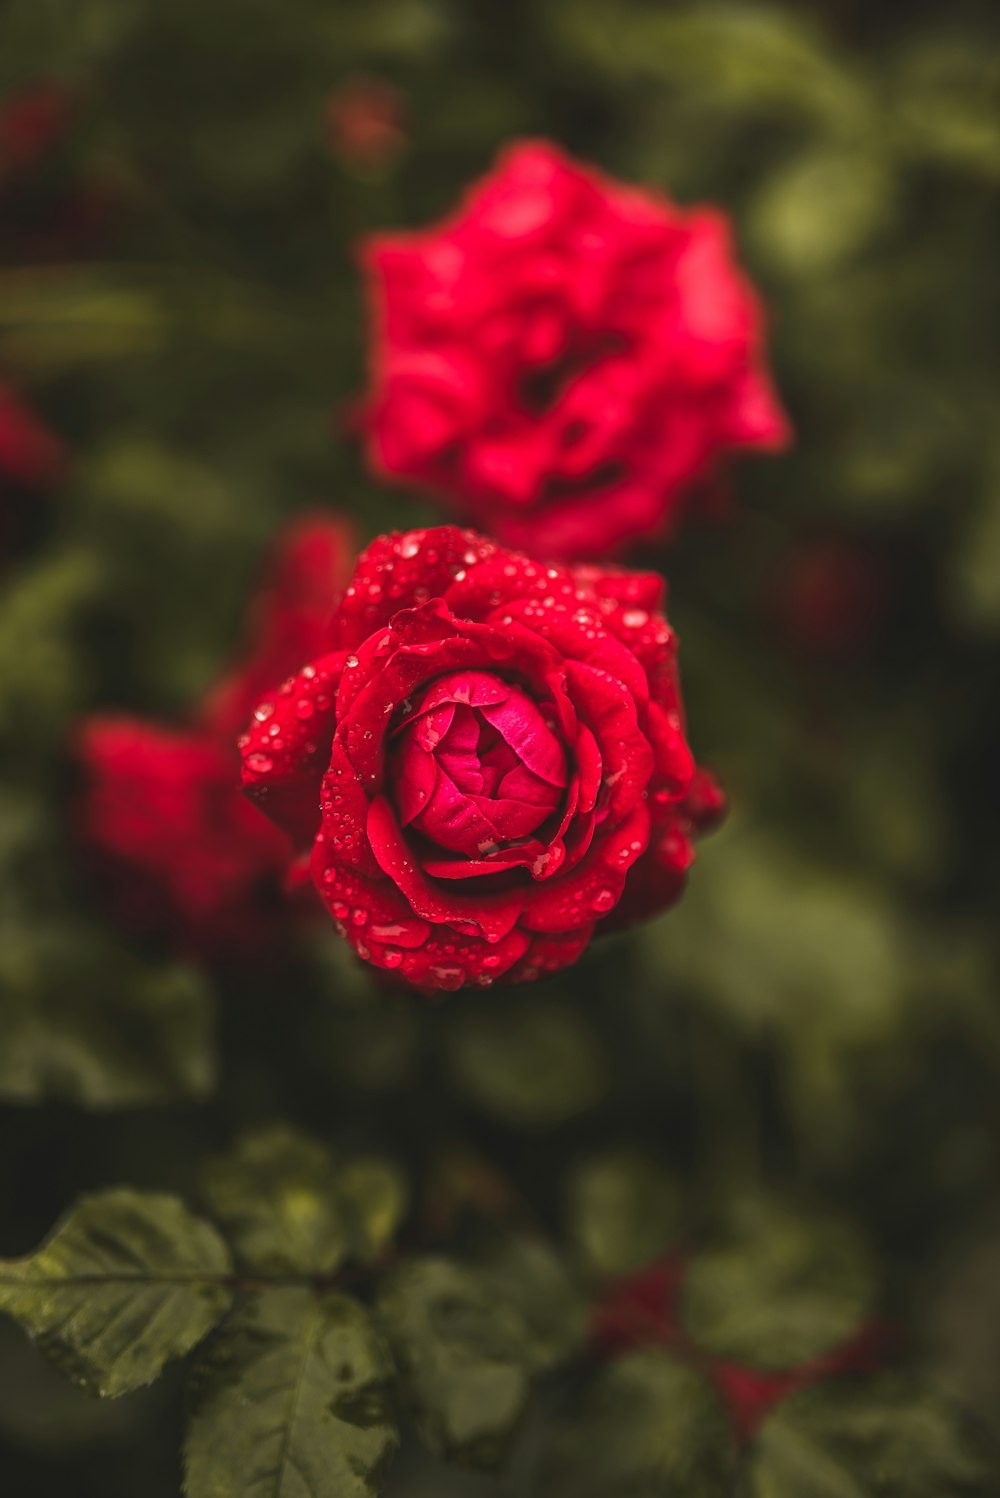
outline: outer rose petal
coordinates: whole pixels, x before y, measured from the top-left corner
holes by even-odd
[[[335,619],[333,643],[348,651],[358,646],[380,626],[388,625],[395,613],[443,596],[457,574],[496,552],[494,544],[475,532],[450,526],[392,534],[376,539],[358,559],[354,574]]]
[[[484,896],[454,893],[450,885],[428,879],[416,862],[400,831],[393,811],[385,797],[378,797],[369,808],[367,827],[369,840],[376,860],[386,876],[392,879],[405,896],[415,914],[435,924],[455,924],[482,933],[488,941],[496,941],[507,935],[517,922],[526,904],[523,892],[516,890]]]
[[[340,653],[321,658],[285,683],[277,693],[258,704],[246,733],[239,740],[243,758],[243,790],[298,843],[307,843],[315,834],[320,818],[320,789],[336,718],[336,690],[344,659]]]

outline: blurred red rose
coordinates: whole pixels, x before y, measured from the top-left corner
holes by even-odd
[[[66,87],[54,82],[38,82],[0,102],[0,182],[30,170],[64,138],[72,123],[77,107],[77,96]]]
[[[789,428],[763,364],[763,320],[758,298],[734,260],[728,220],[712,208],[681,212],[662,195],[621,185],[572,161],[551,144],[527,141],[506,151],[452,219],[427,231],[377,236],[363,250],[374,311],[370,395],[364,418],[371,459],[384,474],[421,484],[446,496],[460,513],[514,545],[546,557],[599,557],[670,526],[694,479],[705,477],[725,454],[740,448],[777,449],[789,441]]]
[[[361,556],[323,649],[291,682],[259,703],[242,742],[245,789],[302,847],[311,847],[312,878],[339,928],[363,958],[426,991],[530,980],[576,961],[601,922],[663,909],[676,899],[692,856],[690,838],[711,798],[692,794],[696,772],[684,731],[676,667],[676,641],[662,613],[663,583],[659,576],[605,568],[546,568],[473,532],[446,527],[381,537]]]
[[[100,176],[75,158],[82,97],[61,83],[38,83],[0,102],[0,259],[23,266],[74,259],[91,253],[100,245],[124,203],[120,184],[102,167]]]
[[[257,956],[285,930],[290,911],[284,892],[292,850],[287,838],[239,792],[239,758],[232,737],[262,689],[273,687],[319,645],[353,559],[352,532],[343,520],[311,517],[294,525],[279,544],[263,592],[250,612],[248,652],[242,664],[215,689],[195,715],[199,726],[179,729],[118,715],[93,717],[81,724],[74,749],[83,780],[74,815],[83,857],[120,921],[132,930],[168,942],[176,951],[208,958]]]
[[[357,77],[345,81],[332,92],[327,100],[326,119],[328,137],[332,150],[347,165],[365,170],[376,170],[392,165],[407,144],[402,96],[392,85],[382,79]]]
[[[204,733],[171,729],[137,719],[110,716],[90,718],[82,727],[76,749],[86,777],[86,792],[81,801],[78,826],[90,870],[98,878],[119,919],[131,929],[167,940],[179,952],[211,957],[235,951],[252,952],[272,939],[282,911],[281,890],[289,856],[285,838],[235,791],[234,758],[228,747]]]
[[[847,536],[821,538],[799,543],[783,557],[770,582],[768,610],[781,636],[796,653],[833,659],[853,656],[865,647],[879,626],[886,608],[888,581],[885,569],[871,548]]]
[[[888,1326],[880,1320],[866,1321],[834,1348],[808,1361],[780,1370],[769,1370],[711,1356],[697,1347],[686,1330],[679,1312],[679,1300],[687,1263],[680,1255],[668,1255],[633,1273],[610,1281],[602,1287],[593,1309],[590,1326],[590,1350],[597,1359],[608,1360],[642,1347],[665,1347],[701,1368],[713,1381],[727,1411],[734,1434],[743,1443],[752,1439],[764,1418],[787,1397],[818,1382],[842,1375],[870,1371],[878,1366],[893,1343]]]
[[[12,387],[0,382],[0,492],[5,485],[19,488],[46,489],[56,484],[64,477],[67,460],[66,452],[60,440],[44,425]]]
[[[59,483],[65,475],[69,458],[63,444],[41,421],[11,386],[0,382],[0,563],[15,546],[24,516],[23,501],[29,491],[45,491]]]

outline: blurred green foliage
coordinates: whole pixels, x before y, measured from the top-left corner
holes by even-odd
[[[714,1392],[690,1364],[648,1349],[537,1394],[537,1379],[580,1345],[579,1289],[693,1243],[698,1334],[765,1357],[769,1339],[859,1315],[874,1281],[925,1379],[831,1394],[819,1389],[778,1407],[742,1467],[750,1492],[910,1498],[997,1490],[949,1396],[992,1418],[1000,1400],[996,1281],[1000,1044],[996,996],[1000,753],[1000,363],[996,335],[1000,241],[1000,23],[989,4],[676,4],[661,0],[371,0],[332,7],[317,0],[7,0],[0,14],[0,96],[44,76],[80,92],[59,180],[100,180],[114,206],[99,246],[35,265],[0,225],[0,369],[26,389],[75,454],[71,482],[40,509],[0,588],[0,1067],[0,1255],[29,1253],[79,1194],[120,1185],[200,1201],[254,1275],[290,1265],[324,1275],[343,1251],[367,1278],[353,1311],[290,1286],[241,1296],[233,1317],[196,1355],[186,1462],[194,1498],[274,1465],[273,1436],[311,1472],[346,1451],[366,1484],[395,1441],[383,1334],[410,1406],[391,1494],[727,1493],[734,1462]],[[434,518],[430,505],[372,482],[349,436],[351,403],[364,382],[364,340],[354,245],[373,228],[433,220],[512,134],[548,134],[612,172],[731,212],[744,259],[768,298],[777,381],[797,427],[791,454],[740,469],[724,524],[694,514],[672,547],[641,558],[668,574],[693,742],[732,796],[730,825],[703,846],[682,906],[640,933],[604,942],[575,972],[524,994],[456,999],[425,1013],[375,991],[330,934],[288,953],[280,972],[192,974],[114,930],[77,867],[67,829],[72,723],[95,708],[180,718],[230,656],[268,543],[285,517],[326,504],[352,513],[362,534]],[[0,1344],[0,1484],[5,1491],[170,1498],[181,1488],[178,1389],[128,1398],[116,1419],[44,1380],[26,1343]],[[380,165],[331,141],[330,95],[366,76],[397,89],[406,144]],[[764,1192],[805,1190],[818,1204],[805,1237],[740,1236],[725,1209]],[[289,1424],[288,1383],[305,1366],[306,1404],[327,1409],[322,1360],[348,1337],[355,1350],[339,1413]],[[509,1462],[506,1483],[453,1474],[419,1451],[414,1425],[435,1453]],[[814,1241],[832,1211],[871,1248],[832,1266]],[[254,1437],[232,1411],[256,1388]],[[862,563],[863,590],[843,581],[844,550]],[[28,1329],[47,1335],[37,1307],[18,1302]]]

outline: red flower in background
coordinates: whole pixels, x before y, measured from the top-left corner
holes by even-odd
[[[30,180],[34,170],[69,129],[74,110],[73,97],[58,85],[45,83],[28,88],[0,103],[0,239],[11,236],[18,242],[24,227],[8,194]],[[24,491],[42,492],[59,484],[65,476],[68,458],[62,442],[50,431],[11,384],[0,377],[0,545],[7,546],[11,529],[17,529],[18,514],[10,508],[13,499]]]
[[[0,102],[0,259],[23,265],[70,260],[93,252],[122,204],[120,186],[77,159],[82,98],[75,90],[56,82],[39,82]]]
[[[508,149],[451,220],[429,230],[376,237],[364,249],[374,311],[370,397],[364,419],[371,458],[383,473],[440,491],[458,511],[507,542],[547,557],[597,557],[619,550],[632,539],[660,532],[674,519],[693,480],[706,476],[725,455],[740,448],[778,449],[788,441],[789,428],[763,364],[763,321],[757,296],[735,263],[728,220],[712,208],[682,212],[658,194],[624,186],[575,163],[550,144],[529,142]]]
[[[0,107],[0,183],[30,171],[67,135],[77,110],[77,98],[71,90],[56,82],[38,82],[7,98]]]
[[[743,1443],[751,1440],[770,1411],[793,1394],[829,1378],[874,1370],[893,1341],[887,1324],[877,1319],[862,1323],[840,1343],[814,1358],[781,1370],[770,1370],[712,1356],[699,1348],[684,1327],[679,1305],[686,1267],[685,1259],[679,1253],[654,1261],[636,1272],[605,1283],[591,1315],[590,1352],[599,1360],[609,1360],[641,1347],[663,1347],[694,1363],[712,1379],[725,1407],[735,1436]]]
[[[56,486],[65,476],[68,460],[64,445],[41,421],[12,387],[0,381],[0,563],[15,541],[23,519],[23,501],[28,491],[39,493]]]
[[[407,139],[402,95],[389,82],[377,78],[356,77],[346,80],[329,95],[326,112],[327,134],[332,150],[346,165],[368,171],[382,169],[391,165],[406,147]]]
[[[841,660],[857,655],[869,644],[883,620],[888,603],[889,579],[886,567],[872,547],[849,536],[831,536],[798,542],[784,553],[768,584],[767,609],[783,639],[796,653],[811,658],[820,657],[828,661]]]
[[[353,559],[353,537],[345,521],[312,517],[292,527],[278,547],[265,588],[250,614],[249,647],[243,661],[209,696],[197,713],[195,728],[176,728],[118,715],[97,715],[80,725],[75,749],[83,780],[74,815],[83,857],[120,921],[130,929],[168,942],[176,950],[209,958],[257,955],[284,931],[289,912],[283,893],[291,852],[288,840],[240,794],[234,723],[242,723],[262,690],[275,687],[305,656],[318,649]]]
[[[130,929],[167,940],[181,952],[210,956],[242,951],[253,953],[272,939],[280,922],[280,896],[288,852],[284,837],[235,790],[234,759],[229,748],[206,733],[171,729],[138,719],[112,716],[90,718],[81,727],[76,750],[87,780],[79,808],[78,833],[86,849],[87,861],[122,923]]]
[[[427,991],[530,980],[576,961],[601,922],[626,920],[674,902],[692,855],[689,837],[719,802],[698,780],[684,733],[674,639],[662,613],[663,583],[659,576],[607,568],[546,567],[470,531],[446,527],[381,537],[362,555],[321,652],[278,692],[259,703],[242,742],[246,791],[311,855],[312,878],[335,921],[361,957]]]
[[[57,484],[65,475],[67,456],[62,443],[39,419],[12,387],[0,382],[0,493],[5,486],[38,490],[44,490]]]

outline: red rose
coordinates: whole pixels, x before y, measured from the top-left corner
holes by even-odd
[[[16,546],[24,517],[24,491],[49,489],[63,477],[67,466],[66,451],[59,439],[39,420],[12,388],[0,383],[0,561]]]
[[[66,464],[65,450],[57,437],[49,431],[11,387],[0,383],[0,487],[7,483],[13,486],[36,489],[48,488],[58,482],[64,475]]]
[[[291,852],[287,838],[244,799],[239,786],[239,760],[232,738],[262,691],[276,686],[307,655],[320,648],[336,601],[342,591],[353,554],[353,535],[345,521],[316,516],[294,524],[278,547],[265,588],[251,611],[247,657],[209,696],[197,714],[198,728],[176,729],[121,716],[90,718],[80,728],[75,751],[84,779],[75,819],[86,862],[98,879],[119,919],[129,928],[165,940],[181,951],[209,957],[256,955],[280,935],[289,911],[284,892]]]
[[[691,854],[689,836],[714,799],[699,788],[683,727],[674,638],[662,614],[663,582],[658,576],[605,568],[544,567],[471,531],[445,527],[381,537],[362,555],[329,633],[326,650],[257,708],[242,742],[245,788],[311,855],[312,877],[335,921],[362,957],[426,990],[529,980],[575,962],[600,924],[667,907],[677,897]]]
[[[257,950],[273,937],[282,917],[282,890],[289,851],[285,837],[234,790],[236,772],[231,749],[204,733],[172,729],[126,717],[93,717],[83,724],[76,750],[87,781],[79,809],[78,832],[85,848],[85,860],[121,921],[130,929],[165,940],[182,952],[211,957]]]
[[[407,140],[402,96],[389,82],[378,78],[355,77],[345,81],[331,93],[327,102],[326,121],[329,142],[334,152],[346,165],[363,170],[375,171],[391,166],[405,148]]]
[[[0,106],[0,180],[30,170],[66,135],[77,107],[77,96],[64,86],[50,82],[40,82],[4,99]]]
[[[384,473],[439,490],[463,513],[507,542],[552,557],[599,556],[666,527],[679,509],[686,487],[734,448],[780,448],[790,432],[762,363],[762,318],[757,296],[734,262],[728,220],[712,209],[682,213],[661,195],[622,186],[570,160],[551,144],[528,141],[506,151],[494,171],[474,188],[456,217],[429,231],[376,237],[364,250],[375,314],[371,396],[365,420],[372,459]]]

